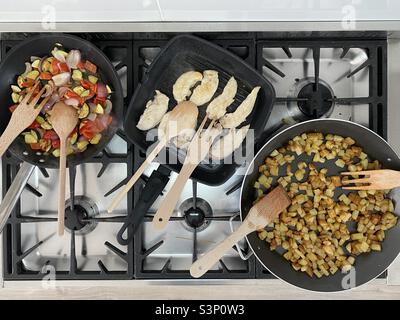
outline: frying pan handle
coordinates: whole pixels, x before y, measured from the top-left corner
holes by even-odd
[[[18,172],[6,194],[3,199],[0,205],[0,232],[3,230],[4,226],[14,207],[26,185],[26,184],[32,173],[35,167],[35,166],[28,163],[24,162],[21,166]]]
[[[134,209],[130,212],[125,222],[119,231],[117,235],[117,240],[119,244],[123,245],[127,245],[131,242],[133,237],[143,220],[145,215],[148,211],[151,206],[162,192],[167,184],[169,180],[170,170],[161,165],[160,165],[157,170],[153,171],[145,185],[144,189],[143,189]],[[125,232],[131,225],[133,228],[132,232],[127,232],[125,238],[124,235]]]

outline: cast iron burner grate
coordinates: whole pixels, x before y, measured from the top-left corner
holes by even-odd
[[[262,33],[202,33],[197,35],[218,44],[236,54],[262,73],[265,67],[278,77],[285,78],[285,73],[265,58],[262,52],[264,48],[277,48],[282,50],[289,59],[294,48],[302,47],[312,51],[315,73],[313,79],[305,79],[313,85],[301,87],[299,96],[291,97],[282,96],[277,98],[277,102],[294,102],[306,118],[318,117],[322,114],[328,113],[331,103],[340,103],[355,107],[359,104],[369,104],[369,127],[386,139],[387,131],[386,58],[386,35],[363,33],[362,38],[343,38],[343,34],[323,33],[317,34],[314,38],[304,34]],[[126,262],[127,268],[124,272],[108,270],[102,261],[98,261],[98,270],[89,272],[78,270],[75,243],[76,236],[88,225],[112,223],[124,223],[125,216],[100,218],[96,214],[91,215],[84,211],[78,225],[71,225],[70,266],[68,271],[56,271],[56,279],[190,279],[189,270],[176,270],[171,268],[172,257],[166,257],[162,267],[155,269],[145,268],[146,260],[158,249],[164,245],[164,239],[150,245],[144,242],[143,224],[134,235],[134,240],[122,251],[112,244],[116,239],[109,239],[103,243],[109,250]],[[118,61],[115,65],[116,69],[126,73],[126,85],[124,92],[126,107],[134,90],[139,84],[144,73],[156,55],[175,34],[167,33],[120,33],[116,34],[104,33],[90,33],[78,35],[98,45],[111,60]],[[342,58],[353,48],[364,48],[368,55],[368,59],[349,74],[348,78],[365,69],[369,69],[369,95],[364,97],[338,97],[325,90],[326,85],[320,77],[320,49],[332,47],[342,49]],[[46,239],[40,240],[37,244],[22,252],[21,247],[21,226],[26,223],[33,223],[37,224],[56,220],[52,218],[39,218],[20,215],[22,203],[18,202],[3,232],[3,250],[4,276],[5,280],[36,279],[43,279],[43,273],[30,270],[25,267],[22,260],[42,245]],[[89,161],[100,165],[99,177],[105,173],[110,165],[120,163],[125,164],[127,176],[131,176],[133,171],[144,161],[145,155],[127,142],[127,152],[123,154],[114,154],[106,151]],[[219,216],[204,211],[200,216],[192,216],[194,212],[189,210],[186,215],[172,218],[170,223],[177,223],[188,226],[192,233],[192,261],[197,259],[197,237],[205,226],[218,222],[228,223],[233,214]],[[228,268],[225,260],[221,259],[219,269],[208,272],[204,277],[213,279],[236,278],[272,278],[271,274],[252,256],[245,263],[245,268],[240,270]],[[147,189],[163,189],[154,185],[153,176],[169,174],[165,168],[160,167],[148,177],[142,176],[141,180],[127,196],[127,211],[131,213],[134,207],[147,211],[151,204],[143,202],[144,197],[141,192],[146,184]],[[19,167],[18,161],[6,154],[3,158],[2,167],[3,176],[2,180],[3,196],[10,185]],[[14,45],[31,34],[2,34],[1,49],[2,56]],[[71,197],[77,210],[81,205],[74,192],[74,184],[75,170],[71,170]],[[201,201],[197,196],[197,183],[193,183],[192,209],[198,210]],[[103,196],[108,196],[125,184],[128,179],[124,179]],[[37,197],[42,195],[34,188],[29,185],[25,188]],[[144,219],[145,224],[152,220],[152,214],[147,214]],[[239,183],[226,192],[230,194],[239,188]],[[312,101],[323,102],[321,108],[314,106]],[[123,132],[119,130],[118,135],[126,141]],[[49,176],[46,170],[41,170],[43,177]],[[265,139],[271,135],[271,131],[266,130]],[[128,233],[132,235],[132,228],[128,227]],[[80,229],[81,224],[86,225]]]

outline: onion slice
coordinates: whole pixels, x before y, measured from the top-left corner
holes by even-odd
[[[54,57],[61,62],[65,63],[66,61],[65,56],[61,53],[57,47],[56,47],[51,51],[53,52],[51,52]]]
[[[56,102],[60,101],[60,98],[58,94],[56,93],[54,93],[49,99],[43,107],[41,111],[42,114],[45,114]]]
[[[101,98],[103,98],[107,97],[108,94],[106,86],[104,83],[99,82],[97,85],[97,96]]]
[[[64,102],[65,104],[70,106],[77,107],[79,106],[79,100],[75,98],[67,98],[69,99],[65,99]]]
[[[70,80],[71,74],[68,72],[65,72],[61,73],[52,77],[52,81],[53,80],[55,85],[58,86],[63,86],[67,84]]]
[[[71,50],[68,54],[68,55],[66,59],[66,63],[70,69],[71,68],[76,69],[78,64],[80,63],[81,59],[81,54],[79,50]]]

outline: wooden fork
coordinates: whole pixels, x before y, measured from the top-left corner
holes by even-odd
[[[39,83],[37,82],[30,91],[19,104],[12,114],[9,122],[5,130],[0,138],[0,156],[2,156],[7,149],[11,144],[21,133],[25,129],[30,126],[39,114],[41,110],[46,103],[48,101],[49,97],[44,98],[42,102],[37,106],[36,105],[46,88],[42,88],[38,94],[31,99],[32,96]]]
[[[204,132],[202,131],[209,116],[206,115],[194,136],[189,145],[184,163],[178,176],[170,190],[160,205],[152,221],[152,225],[157,229],[162,229],[166,226],[173,211],[178,201],[184,187],[187,181],[197,166],[207,155],[213,141],[209,133],[216,120],[212,120],[210,124]]]
[[[343,189],[350,190],[383,190],[392,189],[400,186],[400,171],[386,169],[380,170],[373,170],[353,172],[344,172],[340,175],[347,176],[364,176],[363,178],[359,178],[346,180],[342,181],[342,185],[357,184],[364,184],[359,186],[349,186],[343,187]]]

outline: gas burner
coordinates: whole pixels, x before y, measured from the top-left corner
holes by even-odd
[[[84,235],[89,233],[93,231],[97,226],[97,222],[93,221],[88,221],[88,219],[92,218],[99,215],[99,211],[97,205],[90,199],[86,197],[82,196],[76,196],[74,203],[74,208],[75,209],[71,210],[71,199],[66,200],[65,208],[65,226],[67,231],[74,231],[76,235]]]
[[[208,202],[201,198],[196,198],[195,201],[192,197],[182,202],[178,210],[178,214],[184,218],[182,224],[185,229],[191,231],[195,229],[197,231],[201,231],[205,229],[209,226],[210,222],[207,218],[212,217],[213,214],[212,209]],[[195,202],[195,207],[193,206]]]
[[[318,87],[315,91],[316,84],[313,77],[308,77],[303,79],[295,79],[295,83],[289,92],[287,106],[292,117],[297,120],[303,120],[314,119],[324,117],[329,117],[333,111],[334,103],[333,101],[334,97],[333,91],[329,84],[323,80],[319,79]],[[298,101],[290,100],[290,98],[298,98]]]

